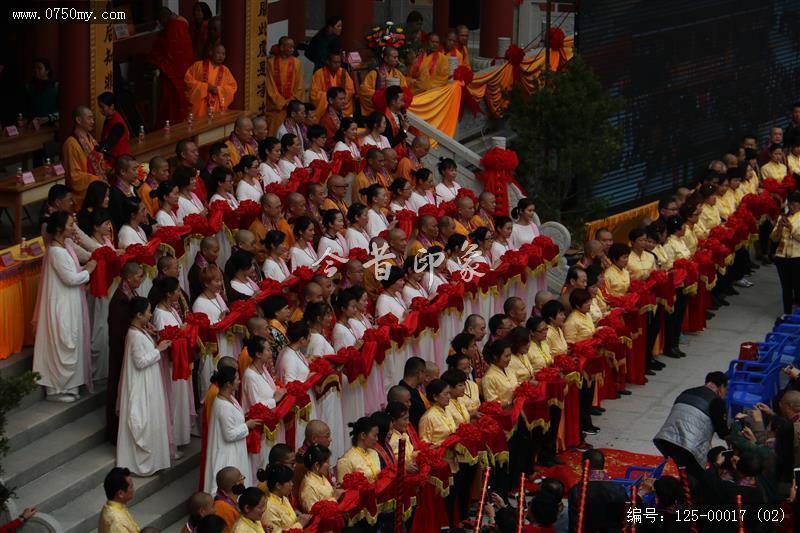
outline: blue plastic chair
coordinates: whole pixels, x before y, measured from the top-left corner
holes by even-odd
[[[643,474],[649,474],[649,476],[655,479],[659,479],[661,477],[669,459],[665,458],[661,463],[654,467],[629,466],[626,470],[625,478],[630,478],[632,472],[640,472]]]
[[[627,494],[630,495],[632,487],[634,486],[638,487],[644,479],[644,473],[638,477],[633,479],[627,478],[615,478],[610,481],[622,485],[625,489]]]
[[[733,416],[744,408],[750,408],[757,403],[761,402],[769,404],[778,392],[780,367],[774,366],[764,373],[741,371],[736,371],[736,379],[729,381],[726,399],[726,405],[729,417]]]

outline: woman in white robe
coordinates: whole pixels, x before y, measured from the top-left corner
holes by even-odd
[[[375,310],[376,320],[390,314],[395,316],[399,322],[403,321],[408,311],[408,307],[403,299],[402,292],[405,281],[403,270],[396,266],[392,266],[387,279],[381,281],[383,291],[376,301]],[[400,346],[393,344],[391,352],[387,355],[382,368],[385,383],[398,383],[402,378],[405,361],[410,357],[409,352],[412,348],[412,343],[408,342]]]
[[[436,199],[434,192],[434,187],[433,176],[430,170],[423,167],[416,171],[414,175],[416,183],[408,202],[410,209],[417,213],[423,206],[428,205],[437,206]]]
[[[496,268],[499,264],[505,252],[517,250],[511,242],[511,237],[513,229],[513,222],[509,217],[496,217],[495,224],[496,229],[491,249],[491,256]]]
[[[265,237],[263,241],[267,254],[267,256],[262,267],[263,273],[266,279],[272,279],[279,282],[286,280],[291,274],[288,266],[286,260],[289,250],[285,243],[286,236],[283,232],[275,230],[270,230]]]
[[[277,358],[276,364],[278,376],[281,383],[287,384],[293,381],[305,382],[310,374],[310,363],[315,358],[307,358],[304,351],[308,344],[310,333],[307,325],[303,322],[291,322],[287,328],[287,339],[289,344],[282,349]],[[295,449],[299,449],[303,445],[306,422],[297,419],[295,437]],[[317,418],[316,414],[318,410],[312,397],[309,420]]]
[[[356,248],[360,248],[369,252],[369,247],[370,237],[366,230],[366,226],[368,221],[368,209],[364,204],[356,203],[350,206],[348,210],[347,215],[349,226],[345,233],[345,238],[348,249],[352,250]]]
[[[171,341],[162,341],[156,344],[150,323],[152,315],[149,302],[145,298],[135,297],[130,304],[132,318],[125,344],[124,364],[120,382],[120,423],[117,440],[116,455],[116,466],[126,467],[139,476],[148,476],[170,467],[169,412],[160,364],[162,352],[171,346]]]
[[[333,311],[327,303],[317,302],[308,305],[302,319],[308,324],[310,333],[306,354],[310,357],[316,357],[334,354],[335,350],[323,333],[331,330],[333,318]],[[341,404],[341,390],[332,387],[321,397],[317,397],[318,415],[320,419],[326,421],[331,431],[331,442],[330,449],[333,457],[337,459],[344,453],[343,443],[346,437],[346,422],[343,418]]]
[[[284,176],[281,171],[279,164],[281,153],[281,147],[280,142],[277,138],[269,137],[259,143],[259,155],[262,162],[259,166],[259,171],[262,183],[264,188],[273,183],[277,184],[284,183],[288,180],[288,176]]]
[[[528,198],[523,198],[519,200],[517,207],[511,210],[511,216],[515,220],[510,238],[510,242],[515,249],[518,249],[524,245],[531,243],[534,239],[540,235],[538,227],[534,222],[535,208],[533,201]]]
[[[108,376],[109,341],[108,330],[108,313],[110,300],[118,283],[112,282],[106,297],[96,297],[87,293],[87,303],[89,311],[91,324],[91,335],[90,339],[92,368],[92,380],[105,380]],[[90,218],[91,228],[89,242],[85,243],[85,248],[91,252],[101,247],[106,247],[116,252],[111,240],[113,229],[110,213],[103,208],[92,212]]]
[[[74,402],[79,398],[79,386],[86,384],[91,388],[91,362],[89,322],[84,286],[90,279],[90,275],[96,266],[95,261],[90,260],[82,268],[68,241],[76,227],[72,216],[64,212],[56,212],[51,215],[47,225],[47,232],[51,241],[46,253],[38,290],[36,309],[34,313],[36,333],[34,348],[33,371],[40,375],[38,383],[46,388],[48,401]]]
[[[290,179],[292,174],[296,169],[304,166],[302,160],[302,146],[299,138],[295,134],[287,133],[281,137],[281,157],[278,163],[282,175],[286,176]]]
[[[386,389],[384,385],[383,373],[377,363],[374,363],[373,367],[365,370],[367,374],[364,388],[365,412],[373,412],[382,409],[385,403]],[[366,290],[360,286],[353,286],[349,290],[356,297],[356,306],[357,310],[355,316],[348,319],[348,324],[357,339],[361,339],[366,331],[375,326],[372,318],[368,311],[370,300]]]
[[[173,441],[176,446],[184,446],[189,444],[191,439],[190,432],[195,416],[194,398],[191,375],[188,379],[178,380],[172,380],[172,362],[166,353],[162,360],[162,371],[169,402],[173,433]],[[183,327],[183,317],[179,311],[180,307],[181,290],[177,278],[166,277],[154,281],[154,288],[150,295],[151,303],[156,303],[153,313],[152,322],[156,331],[160,332],[168,326]]]
[[[316,124],[309,127],[307,133],[308,145],[304,153],[304,162],[306,167],[310,167],[311,163],[316,160],[320,160],[327,163],[329,162],[329,158],[325,150],[325,145],[327,141],[327,135],[325,127]]]
[[[382,185],[374,184],[359,192],[365,194],[368,203],[369,209],[367,213],[367,224],[365,229],[370,238],[375,238],[382,232],[389,229],[390,225],[387,217],[384,212],[388,202],[388,195],[386,190]]]
[[[160,207],[156,214],[156,222],[161,227],[167,227],[178,226],[180,223],[177,212],[179,204],[179,188],[170,180],[160,183],[157,189],[151,192],[151,197],[154,193],[158,199]]]
[[[197,175],[191,173],[193,170],[186,167],[178,167],[173,176],[173,179],[179,188],[179,202],[178,217],[182,225],[184,218],[191,214],[196,214],[207,215],[208,211],[199,198],[194,192],[197,186]]]
[[[439,161],[437,168],[441,178],[441,182],[435,186],[435,192],[438,204],[449,201],[454,200],[462,187],[456,182],[457,170],[457,166],[454,160],[450,158],[444,158]]]
[[[333,347],[337,352],[343,348],[354,347],[359,350],[363,345],[363,337],[357,334],[350,321],[358,316],[358,297],[354,286],[343,291],[335,298],[334,305],[337,321],[333,329]],[[366,413],[364,386],[360,379],[351,383],[344,371],[341,378],[342,382],[342,409],[345,421],[357,420]],[[342,449],[349,449],[349,439],[345,438],[342,443]]]
[[[272,351],[264,338],[256,336],[248,340],[247,345],[248,353],[253,359],[252,364],[245,370],[242,382],[242,409],[246,414],[253,405],[259,403],[273,410],[286,393],[285,389],[278,387],[272,375],[273,371]],[[262,441],[259,453],[249,453],[250,471],[255,481],[258,469],[265,469],[268,462],[269,453],[275,443],[285,440],[283,436],[283,426],[279,424],[275,433],[271,437],[262,427]]]
[[[324,231],[319,241],[316,255],[320,258],[327,256],[332,258],[332,254],[340,258],[347,259],[349,254],[349,248],[346,237],[341,233],[345,226],[343,214],[337,209],[331,209],[323,212],[322,217],[322,223]]]
[[[207,315],[212,326],[223,319],[230,311],[222,295],[223,285],[222,275],[218,267],[212,265],[201,271],[201,281],[204,287],[203,291],[196,299],[192,307],[193,312],[199,312]],[[201,357],[198,372],[200,397],[204,397],[209,387],[214,365],[213,360],[213,354],[208,353]],[[239,354],[234,351],[233,343],[224,332],[220,332],[217,336],[218,357],[228,356],[235,357]]]
[[[251,200],[260,203],[263,192],[263,187],[260,181],[259,162],[255,156],[246,155],[241,158],[239,165],[235,168],[237,172],[241,172],[242,178],[237,185],[236,190],[236,199],[240,202],[247,200]]]
[[[395,179],[391,184],[389,188],[391,193],[392,199],[389,205],[389,211],[394,215],[403,210],[407,210],[414,211],[409,201],[412,193],[412,185],[404,178],[400,177]]]
[[[317,262],[318,257],[313,245],[313,241],[315,233],[315,227],[312,219],[306,216],[301,216],[294,221],[293,230],[295,242],[290,250],[291,268],[293,272],[302,266],[306,266],[313,269],[313,265]]]
[[[229,466],[236,467],[245,479],[241,483],[246,487],[256,482],[251,476],[251,472],[246,443],[248,431],[257,426],[262,421],[245,419],[245,412],[234,396],[240,385],[240,381],[237,369],[232,367],[221,367],[212,375],[212,380],[219,388],[219,393],[213,404],[209,418],[206,455],[204,467],[204,493],[213,494],[217,493],[216,474],[223,468]]]
[[[231,209],[237,209],[239,206],[239,201],[234,194],[233,175],[233,170],[226,166],[217,166],[212,170],[208,186],[214,190],[208,201],[209,206],[218,201],[227,202]]]

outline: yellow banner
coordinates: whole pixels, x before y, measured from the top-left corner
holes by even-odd
[[[259,0],[257,1],[247,1],[246,6],[245,39],[245,73],[244,96],[244,109],[250,114],[264,115],[266,106],[266,81],[267,39],[267,0]]]
[[[113,91],[113,53],[114,25],[110,22],[106,24],[90,24],[90,31],[89,63],[90,67],[90,91],[88,104],[95,116],[95,126],[94,137],[99,140],[103,122],[100,117],[97,101],[97,96],[106,91]],[[113,10],[112,2],[108,0],[102,1],[93,1],[90,6],[94,12],[109,12]]]

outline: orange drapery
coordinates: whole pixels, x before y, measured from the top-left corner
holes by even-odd
[[[597,230],[604,227],[609,229],[614,236],[615,242],[628,242],[628,232],[640,223],[642,219],[647,218],[654,220],[658,217],[658,202],[656,201],[605,218],[589,222],[585,224],[585,239],[593,239]]]
[[[16,261],[7,267],[0,267],[0,360],[20,351],[24,345],[33,345],[34,331],[31,323],[41,269],[42,254],[35,257],[29,256],[21,259],[18,245],[0,251],[0,257],[10,253]],[[40,237],[28,242],[37,243],[42,251],[44,250],[44,240]]]
[[[455,137],[461,103],[461,88],[464,82],[456,81],[443,86],[416,94],[409,110],[450,137]],[[507,103],[504,93],[510,90],[514,84],[513,67],[510,63],[506,62],[482,74],[476,74],[467,88],[473,97],[478,101],[483,100],[491,116],[501,116]],[[521,84],[529,92],[533,89],[534,79],[544,67],[544,50],[534,56],[523,60],[520,66],[522,71]],[[563,51],[550,51],[550,67],[554,70],[572,57],[574,38],[566,38]]]

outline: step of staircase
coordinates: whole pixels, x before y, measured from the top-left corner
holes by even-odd
[[[0,376],[6,378],[17,377],[32,369],[33,351],[31,347],[26,347],[21,352],[13,354],[9,357],[0,361]],[[45,393],[43,387],[36,387],[33,391],[26,395],[14,409],[10,410],[10,414],[24,409],[31,406],[37,402],[44,399]]]
[[[105,441],[105,408],[102,406],[96,409],[32,442],[10,453],[4,460],[6,481],[11,486],[20,487],[50,472],[71,459],[100,445]]]
[[[65,533],[82,533],[96,528],[101,510],[106,501],[101,482],[107,473],[115,464],[114,446],[104,444],[81,455],[17,491],[19,500],[33,503],[38,500],[37,507],[46,511],[59,521]],[[197,487],[198,467],[200,459],[200,439],[194,439],[190,445],[182,449],[185,455],[169,469],[147,478],[134,477],[135,495],[129,506],[134,517],[143,527],[155,519],[156,514],[165,516],[164,523],[169,525],[185,513],[186,500]],[[148,501],[147,505],[138,509],[144,514],[141,518],[136,510],[140,504]]]
[[[104,387],[96,390],[93,394],[83,394],[78,401],[68,404],[48,401],[41,399],[24,408],[19,408],[9,413],[7,418],[6,433],[9,448],[12,452],[20,449],[36,440],[46,436],[58,439],[60,435],[55,431],[64,426],[75,421],[87,414],[100,408],[105,409],[106,394]],[[41,394],[42,387],[37,388]],[[8,460],[4,464],[9,465]]]

